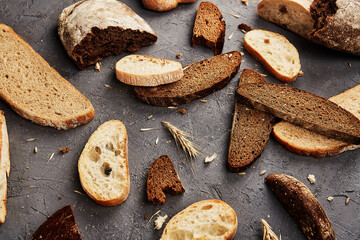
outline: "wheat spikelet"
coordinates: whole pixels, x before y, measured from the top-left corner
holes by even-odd
[[[281,236],[280,234],[280,238],[273,232],[269,224],[263,219],[261,219],[261,223],[262,221],[264,235],[263,236],[263,240],[281,240]]]

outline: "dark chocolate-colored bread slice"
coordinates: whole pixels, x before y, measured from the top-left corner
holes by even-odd
[[[335,236],[334,231],[328,218],[325,211],[310,190],[304,184],[293,177],[283,174],[269,174],[265,179],[266,183],[285,208],[294,221],[297,225],[307,237],[310,240],[334,240]]]
[[[196,17],[194,26],[193,30],[192,45],[194,47],[197,45],[201,45],[210,48],[214,53],[215,56],[221,53],[224,45],[226,25],[224,21],[222,21],[223,16],[217,6],[210,2],[205,1],[200,3]]]
[[[269,138],[272,128],[274,119],[273,115],[259,110],[253,109],[245,105],[238,101],[235,101],[235,106],[230,142],[228,157],[228,168],[235,173],[243,170],[251,164],[263,151]],[[266,83],[265,78],[255,71],[250,69],[243,69],[238,86],[245,83]]]
[[[57,211],[46,220],[37,230],[33,235],[30,240],[60,240],[64,239],[69,240],[80,240],[82,239],[76,223],[73,211],[70,205],[68,205],[63,208]]]
[[[184,74],[183,78],[176,82],[155,87],[134,87],[136,95],[141,101],[151,105],[160,106],[177,106],[185,104],[206,96],[225,87],[236,74],[238,72],[241,62],[241,56],[239,52],[235,51],[215,56],[211,58],[202,60],[189,65],[184,68]]]
[[[162,155],[152,163],[148,173],[147,184],[147,191],[148,201],[152,202],[156,204],[165,204],[166,200],[165,192],[175,195],[180,194],[186,192],[178,176],[175,168],[170,158],[166,155]]]
[[[275,116],[292,123],[303,127],[309,130],[322,134],[328,137],[355,144],[360,144],[360,120],[351,113],[332,102],[326,99],[308,92],[288,86],[268,83],[264,83],[252,84],[248,83],[242,85],[237,89],[238,99],[242,102],[257,109],[274,114]]]

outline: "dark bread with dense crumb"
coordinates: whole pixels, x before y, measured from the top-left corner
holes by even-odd
[[[164,192],[167,192],[173,195],[177,195],[186,192],[178,176],[175,168],[170,158],[166,155],[162,155],[153,162],[150,168],[148,173],[147,184],[147,191],[148,201],[152,202],[156,204],[166,204],[166,197]]]
[[[294,221],[297,225],[307,237],[310,240],[331,240],[335,239],[335,235],[333,229],[325,211],[310,190],[302,183],[293,177],[283,174],[270,174],[265,178],[265,182],[280,201]]]
[[[237,89],[238,99],[242,102],[257,109],[274,114],[277,117],[310,130],[332,138],[355,144],[360,144],[360,120],[351,113],[332,102],[326,99],[308,92],[301,90],[292,87],[269,83],[261,84],[252,84],[248,83],[242,85]]]
[[[50,240],[59,239],[76,240],[80,240],[82,239],[76,223],[73,211],[70,205],[67,205],[57,211],[48,218],[37,230],[33,235],[30,240]]]
[[[194,26],[193,31],[192,42],[192,46],[201,45],[210,48],[214,53],[215,56],[221,53],[224,45],[225,37],[226,23],[222,20],[223,16],[217,6],[210,2],[205,1],[200,3],[196,17]]]
[[[236,100],[231,133],[228,157],[228,167],[231,171],[236,172],[242,171],[250,165],[263,151],[266,145],[273,127],[274,116],[271,114],[251,108]],[[245,83],[266,83],[265,78],[255,71],[250,69],[243,69],[238,86]]]
[[[238,72],[241,62],[241,56],[239,52],[235,51],[215,56],[209,59],[202,60],[189,65],[184,68],[184,75],[182,79],[176,82],[155,87],[136,87],[134,88],[136,95],[141,101],[151,105],[160,106],[179,106],[188,103],[206,96],[225,87]]]

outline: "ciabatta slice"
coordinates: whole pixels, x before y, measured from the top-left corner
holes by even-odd
[[[4,223],[7,211],[6,212],[7,192],[7,180],[9,176],[10,168],[9,142],[6,123],[5,119],[4,114],[1,110],[0,113],[0,150],[1,148],[0,155],[0,223]]]
[[[230,240],[234,238],[237,228],[237,217],[235,211],[225,202],[218,200],[206,200],[204,201],[196,202],[174,216],[167,224],[160,239],[163,240],[186,240],[195,239],[218,240]]]
[[[179,80],[184,76],[183,71],[181,63],[174,61],[163,59],[139,55],[129,55],[119,60],[116,64],[116,75],[117,79],[126,84],[137,86],[151,87],[170,83],[175,82]]]
[[[273,75],[281,81],[289,83],[295,81],[298,75],[301,68],[299,56],[297,49],[283,36],[279,34],[273,32],[262,30],[256,29],[246,33],[244,39],[244,47],[256,60],[260,62],[269,73]]]
[[[104,123],[92,134],[83,151],[79,159],[78,168],[81,184],[85,192],[94,200],[99,204],[105,206],[114,206],[119,204],[126,200],[130,190],[130,185],[128,163],[128,147],[127,132],[123,123],[117,120],[111,120]]]

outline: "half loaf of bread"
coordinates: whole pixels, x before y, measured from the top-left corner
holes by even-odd
[[[7,129],[5,117],[3,112],[1,110],[0,112],[0,223],[4,223],[7,211],[6,209],[7,195],[7,180],[9,176],[10,168],[9,142]]]

